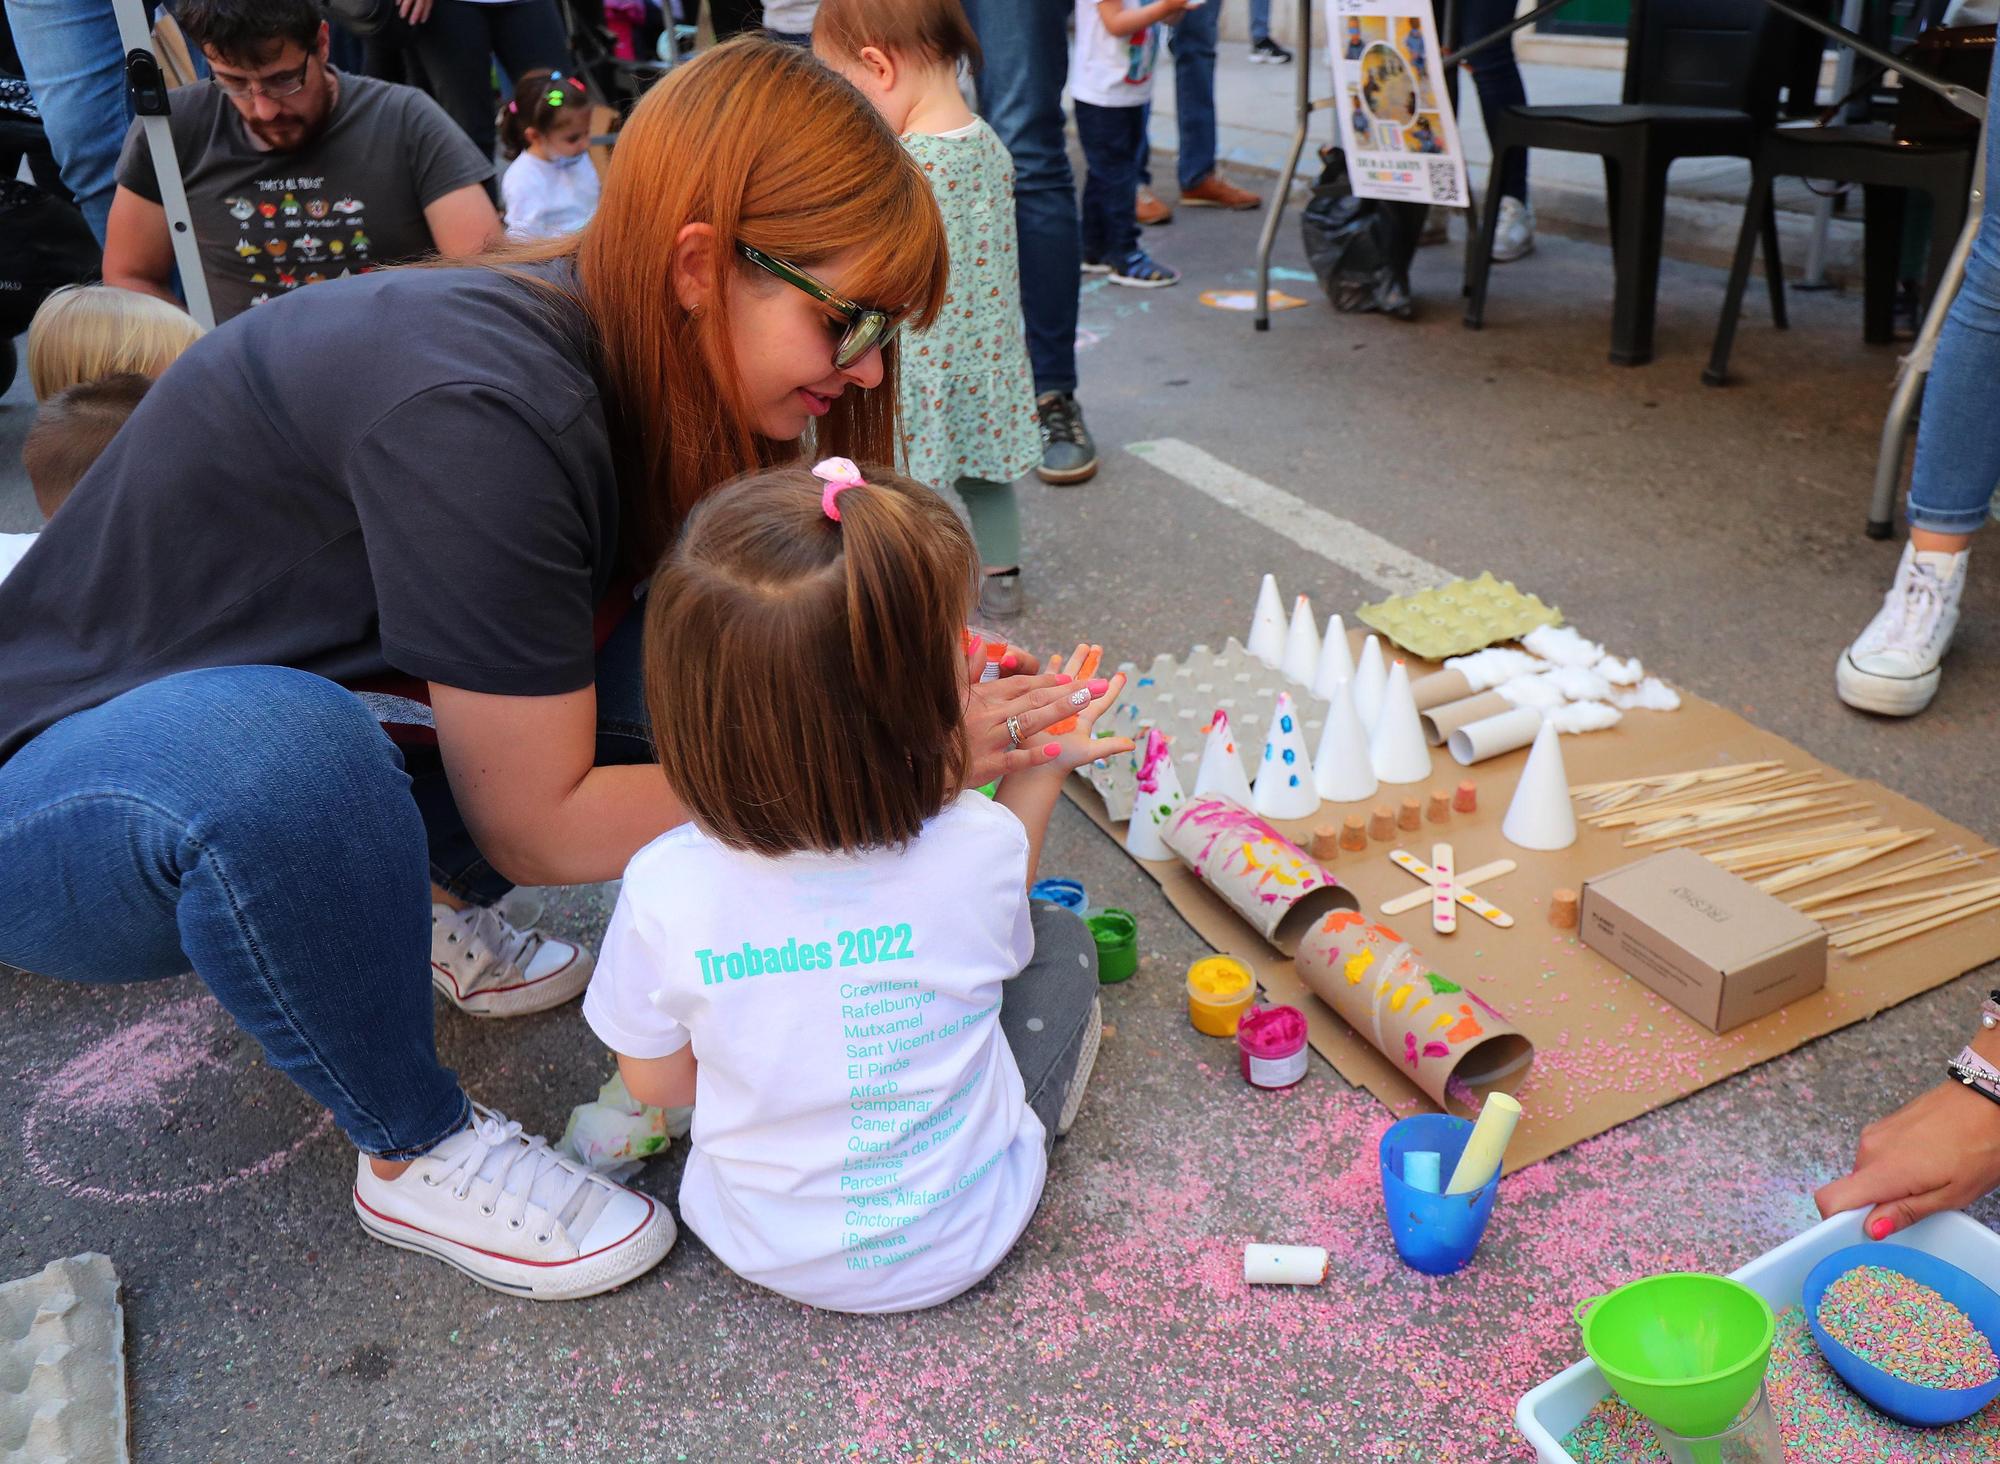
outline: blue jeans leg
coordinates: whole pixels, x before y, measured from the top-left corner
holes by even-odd
[[[1468,64],[1476,86],[1481,112],[1490,135],[1499,116],[1509,107],[1528,103],[1526,92],[1510,39],[1476,54]],[[1465,41],[1476,40],[1500,28],[1514,18],[1514,0],[1461,0],[1461,28]],[[1496,183],[1502,196],[1527,201],[1528,150],[1515,151]]]
[[[1137,145],[1143,136],[1144,108],[1139,106],[1108,107],[1075,100],[1074,105],[1078,137],[1087,163],[1082,209],[1085,247],[1089,257],[1113,263],[1124,260],[1138,247],[1139,229],[1134,215],[1138,182],[1135,159]]]
[[[1989,143],[1986,159],[1986,209],[1979,224],[1962,285],[1949,310],[1925,388],[1912,481],[1906,512],[1912,527],[1946,534],[1968,534],[1983,526],[1993,511],[1996,484],[2000,484],[2000,419],[1992,409],[1993,386],[2000,378],[2000,208],[1995,208],[1995,187],[2000,185],[2000,144]],[[2000,83],[2000,52],[1996,52],[1993,83]]]
[[[1249,28],[1250,38],[1253,44],[1270,38],[1270,26],[1271,0],[1249,0]]]
[[[165,978],[193,969],[274,1066],[325,1107],[362,1151],[392,1159],[424,1152],[466,1122],[468,1100],[435,1055],[423,833],[398,753],[356,697],[324,679],[284,667],[217,668],[168,676],[56,723],[0,767],[0,961],[55,979],[110,983]]]
[[[111,0],[6,0],[7,14],[29,86],[39,109],[64,183],[74,195],[100,245],[103,241],[115,184],[115,167],[130,120],[125,93],[122,46]]]
[[[1174,60],[1179,143],[1177,178],[1183,191],[1203,181],[1214,171],[1217,161],[1217,113],[1214,90],[1219,13],[1225,0],[1209,0],[1203,7],[1185,11],[1171,30],[1170,47]]]
[[[967,0],[965,8],[982,46],[983,65],[976,79],[981,113],[1007,147],[1013,159],[1020,281],[1027,340],[1037,394],[1074,392],[1077,385],[1075,347],[1080,279],[1080,241],[1077,197],[1066,145],[1061,95],[1067,78],[1068,30],[1072,7],[1063,0]]]

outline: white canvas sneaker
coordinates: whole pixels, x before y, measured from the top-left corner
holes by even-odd
[[[664,1257],[678,1236],[673,1217],[659,1201],[611,1182],[551,1150],[543,1138],[523,1135],[521,1124],[474,1103],[472,1124],[415,1161],[393,1182],[377,1179],[366,1157],[360,1155],[352,1205],[364,1229],[386,1243],[441,1259],[490,1289],[536,1300],[574,1299],[610,1290],[648,1271]]]
[[[1837,663],[1836,686],[1840,700],[1855,708],[1885,715],[1908,716],[1922,711],[1934,697],[1941,679],[1940,662],[1948,648],[1957,623],[1970,552],[1919,552],[1906,542],[1894,580],[1878,613]]]
[[[574,942],[548,936],[535,929],[519,930],[495,908],[474,906],[458,912],[441,903],[432,903],[433,941],[431,960],[434,986],[452,1003],[472,1015],[484,1017],[516,1016],[546,1010],[574,999],[587,985],[595,965],[592,951]]]
[[[1532,207],[1512,197],[1502,197],[1500,204],[1491,256],[1494,262],[1510,262],[1521,258],[1532,252],[1535,246],[1535,219]]]

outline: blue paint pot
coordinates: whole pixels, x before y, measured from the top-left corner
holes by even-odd
[[[1039,881],[1030,888],[1030,898],[1050,903],[1082,916],[1087,908],[1087,899],[1084,886],[1077,880],[1065,878],[1052,878]]]
[[[1491,1214],[1499,1185],[1498,1173],[1478,1191],[1457,1195],[1429,1194],[1410,1185],[1402,1179],[1404,1154],[1414,1151],[1437,1152],[1442,1179],[1448,1183],[1475,1125],[1470,1120],[1439,1114],[1423,1114],[1400,1120],[1383,1133],[1379,1151],[1385,1211],[1397,1252],[1406,1265],[1429,1275],[1448,1275],[1461,1269],[1473,1258]]]
[[[1934,1427],[1955,1423],[1980,1410],[2000,1394],[2000,1378],[1979,1387],[1946,1389],[1904,1381],[1862,1359],[1821,1327],[1818,1313],[1825,1290],[1841,1275],[1858,1266],[1872,1265],[1899,1273],[1935,1291],[1964,1313],[1995,1349],[2000,1352],[2000,1295],[1964,1270],[1936,1256],[1901,1244],[1872,1242],[1845,1247],[1823,1258],[1809,1273],[1802,1289],[1801,1302],[1819,1351],[1847,1385],[1878,1410],[1907,1425]]]

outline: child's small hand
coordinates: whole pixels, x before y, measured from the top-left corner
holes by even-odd
[[[1049,730],[1058,753],[1035,769],[1051,768],[1066,773],[1101,758],[1133,750],[1135,744],[1128,738],[1094,736],[1094,726],[1099,717],[1115,704],[1127,681],[1122,671],[1108,680],[1081,681],[1066,701],[1072,714]],[[1087,675],[1102,659],[1102,646],[1080,644],[1067,659],[1058,653],[1047,662],[1051,673],[1061,673],[1065,666],[1082,669]]]

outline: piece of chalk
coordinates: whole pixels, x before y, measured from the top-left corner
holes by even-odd
[[[1422,804],[1419,799],[1413,797],[1402,800],[1398,813],[1397,827],[1405,831],[1420,829],[1422,821]]]
[[[1319,1247],[1251,1244],[1246,1247],[1244,1261],[1244,1280],[1251,1284],[1318,1285],[1324,1281],[1328,1270],[1328,1250]]]
[[[1439,1193],[1441,1157],[1436,1151],[1411,1151],[1404,1154],[1403,1167],[1403,1179],[1411,1187],[1426,1193]]]
[[[1458,783],[1452,802],[1454,812],[1465,813],[1475,812],[1477,808],[1477,784],[1470,780]]]
[[[1579,923],[1579,895],[1575,889],[1559,888],[1552,892],[1548,915],[1550,926],[1559,929],[1576,929]]]
[[[1335,857],[1340,846],[1340,833],[1334,826],[1326,825],[1315,829],[1311,837],[1310,854],[1316,860],[1324,862]]]
[[[1522,1111],[1519,1102],[1504,1092],[1494,1091],[1487,1095],[1474,1128],[1446,1187],[1447,1195],[1479,1191],[1501,1168],[1505,1151]]]
[[[1450,819],[1452,810],[1450,792],[1445,790],[1435,790],[1430,794],[1426,818],[1433,823],[1447,823]]]

